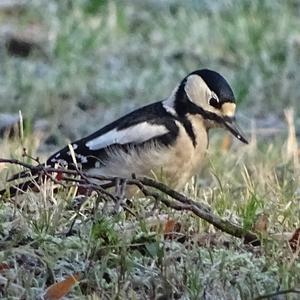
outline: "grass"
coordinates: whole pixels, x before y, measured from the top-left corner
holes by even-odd
[[[195,299],[203,298],[214,299],[248,299],[267,293],[299,286],[299,260],[293,255],[286,242],[267,238],[260,248],[250,248],[238,240],[217,232],[205,222],[198,219],[185,212],[176,213],[162,206],[148,218],[150,201],[143,199],[134,200],[131,209],[139,214],[135,218],[122,211],[116,214],[103,213],[95,197],[88,197],[79,211],[75,200],[70,192],[63,190],[54,195],[47,189],[41,194],[29,194],[15,199],[21,208],[17,208],[12,202],[1,203],[1,260],[11,265],[10,274],[12,281],[31,299],[42,293],[48,283],[79,271],[82,272],[82,282],[72,292],[73,297],[83,298],[94,293],[101,298],[135,298],[142,299],[150,297],[184,298]],[[283,164],[279,156],[277,161],[257,149],[246,168],[244,163],[249,154],[245,148],[244,161],[240,163],[235,162],[238,148],[227,153],[222,163],[218,162],[221,153],[211,152],[210,159],[215,164],[204,169],[206,183],[187,187],[191,196],[197,194],[197,199],[205,200],[219,215],[250,228],[255,224],[256,217],[262,213],[268,214],[269,222],[267,237],[272,233],[293,232],[299,225],[299,196],[294,167],[291,163]],[[158,221],[166,214],[181,224],[180,232],[186,237],[185,241],[165,239],[162,227],[165,221]],[[8,289],[2,292],[9,298],[19,293],[8,284]],[[71,235],[65,236],[76,215],[77,219]],[[223,170],[231,170],[229,175]]]
[[[189,72],[200,67],[208,67],[218,70],[225,75],[233,85],[238,101],[254,115],[268,110],[275,114],[291,104],[296,109],[299,79],[296,61],[299,57],[297,5],[292,1],[275,1],[232,2],[211,4],[207,1],[186,1],[186,6],[181,6],[175,1],[165,4],[159,1],[128,2],[84,1],[77,0],[58,5],[55,1],[32,1],[31,7],[18,17],[20,30],[24,29],[28,24],[40,26],[42,31],[41,46],[46,57],[36,50],[29,59],[23,60],[3,54],[1,63],[3,67],[0,74],[3,85],[0,96],[0,110],[18,111],[22,107],[23,114],[31,121],[45,117],[51,121],[51,133],[62,140],[62,135],[56,131],[59,125],[63,135],[70,137],[82,136],[99,125],[97,120],[90,120],[90,129],[83,125],[95,106],[105,115],[102,122],[107,122],[112,116],[103,109],[113,104],[118,115],[138,105],[166,97],[182,77]],[[99,8],[98,12],[88,12],[91,3]],[[77,118],[80,113],[86,117]]]
[[[36,38],[40,46],[25,58],[13,56],[1,45],[0,96],[0,112],[17,113],[21,109],[24,120],[24,137],[2,138],[0,149],[2,157],[20,157],[24,146],[32,156],[38,155],[42,160],[52,151],[65,144],[66,140],[81,137],[125,112],[149,102],[165,98],[183,76],[194,69],[208,67],[220,71],[231,82],[239,103],[239,118],[248,135],[253,134],[250,146],[245,147],[236,142],[228,149],[219,150],[224,132],[213,132],[207,164],[199,175],[184,189],[187,195],[205,202],[219,215],[251,230],[260,214],[268,215],[268,232],[264,234],[261,248],[248,247],[238,240],[220,233],[203,221],[185,212],[175,212],[161,205],[149,216],[153,203],[148,199],[136,199],[131,208],[139,216],[134,218],[124,211],[112,214],[110,206],[104,214],[102,204],[95,196],[86,198],[82,206],[77,205],[83,200],[74,196],[74,190],[61,190],[55,195],[47,185],[40,194],[28,193],[12,202],[0,202],[0,263],[9,263],[9,270],[0,273],[0,296],[7,299],[36,299],[55,280],[60,281],[68,275],[81,271],[82,279],[66,299],[173,299],[251,299],[263,294],[291,288],[300,288],[300,264],[289,248],[287,242],[269,239],[271,233],[291,232],[300,227],[299,190],[299,166],[286,156],[287,127],[282,116],[283,109],[291,105],[295,110],[295,127],[299,129],[299,37],[298,3],[294,1],[201,1],[187,0],[183,6],[181,1],[106,1],[102,0],[48,1],[33,0],[23,11],[13,14],[0,13],[0,25],[13,24],[23,35],[26,29],[36,26],[43,34]],[[164,235],[165,214],[179,223],[185,240],[169,240]],[[271,135],[250,130],[253,121],[258,129],[270,126],[278,131]],[[1,169],[0,180],[4,187],[7,173],[13,173],[15,168]],[[74,231],[66,235],[75,217]],[[47,123],[46,129],[38,126],[42,121]],[[297,295],[290,294],[290,299],[297,299]]]

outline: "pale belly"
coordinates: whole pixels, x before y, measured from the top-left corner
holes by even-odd
[[[206,153],[208,142],[207,132],[206,131],[200,122],[192,122],[200,127],[197,128],[196,145],[195,147],[191,140],[180,123],[178,123],[179,129],[179,134],[175,144],[169,147],[162,147],[158,148],[153,146],[153,145],[143,151],[137,152],[133,151],[129,153],[113,153],[109,161],[106,166],[89,170],[89,174],[94,175],[101,175],[123,177],[130,178],[134,174],[137,176],[148,176],[165,183],[170,187],[178,190],[184,187],[191,177],[199,172]]]
[[[203,164],[206,155],[208,143],[208,139],[207,132],[203,127],[201,123],[197,123],[193,122],[193,124],[200,125],[197,131],[196,142],[196,146],[194,146],[190,138],[185,134],[180,135],[175,146],[174,144],[174,155],[171,156],[174,157],[173,163],[169,165],[166,171],[167,176],[170,186],[176,189],[180,189],[184,187],[191,177],[199,173]]]

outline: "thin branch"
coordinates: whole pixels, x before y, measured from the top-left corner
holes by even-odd
[[[205,205],[195,201],[188,197],[170,188],[162,183],[146,177],[137,177],[127,178],[108,176],[93,176],[81,170],[75,169],[69,169],[48,167],[42,164],[35,166],[20,161],[15,159],[4,159],[0,158],[0,163],[7,163],[21,166],[31,171],[32,174],[37,175],[46,176],[56,183],[65,186],[63,182],[71,183],[76,186],[91,190],[110,198],[115,204],[119,203],[118,195],[114,195],[106,189],[116,186],[116,182],[123,182],[127,185],[135,185],[146,197],[152,197],[156,200],[173,209],[181,211],[190,211],[195,215],[206,221],[222,231],[239,238],[244,238],[246,243],[254,243],[259,244],[259,240],[256,234],[246,230],[242,227],[227,220],[223,219],[216,215]],[[62,176],[60,181],[50,175],[52,173],[59,173],[68,176]],[[106,183],[100,183],[104,181]]]
[[[135,180],[135,183],[143,193],[147,196],[151,196],[163,203],[167,206],[177,210],[187,210],[193,212],[197,216],[204,220],[213,225],[217,228],[233,236],[240,238],[244,238],[247,242],[252,243],[250,242],[258,241],[258,237],[254,233],[247,231],[242,227],[227,220],[221,218],[213,213],[202,208],[200,204],[196,202],[177,192],[170,189],[162,183],[157,182],[157,186],[152,179],[147,178],[143,178]],[[166,198],[161,196],[161,194],[153,191],[149,191],[143,184],[147,185],[145,184],[150,183],[152,187],[155,185],[158,190],[166,193],[170,195],[171,193],[173,199],[180,201],[180,203],[177,203]],[[128,180],[128,184],[132,182],[132,180]]]

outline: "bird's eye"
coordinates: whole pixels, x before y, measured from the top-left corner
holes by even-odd
[[[221,105],[218,99],[214,97],[213,97],[209,99],[209,105],[213,106],[215,108],[220,109],[221,107]]]

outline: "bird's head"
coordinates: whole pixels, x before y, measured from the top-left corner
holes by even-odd
[[[201,115],[203,119],[207,121],[206,123],[213,127],[224,127],[232,133],[239,140],[244,143],[248,143],[248,141],[244,138],[237,125],[235,119],[235,115],[236,107],[234,94],[230,86],[223,76],[214,71],[206,69],[203,69],[192,72],[183,79],[178,87],[173,94],[173,102],[174,108],[177,114],[182,116],[188,114],[197,114]]]

